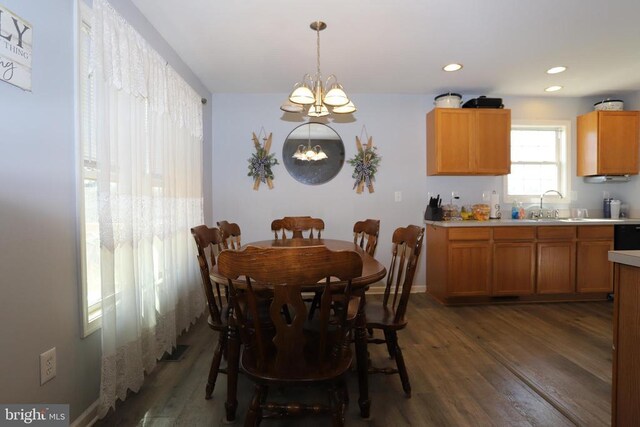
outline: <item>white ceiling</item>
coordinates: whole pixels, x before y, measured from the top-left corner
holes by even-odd
[[[135,4],[208,88],[214,93],[288,93],[303,74],[316,72],[316,35],[308,25],[319,18],[329,26],[321,34],[321,68],[324,75],[336,74],[348,93],[422,93],[433,94],[451,91],[463,94],[487,94],[498,96],[602,96],[640,90],[640,0],[326,0],[313,2],[297,0],[132,0]],[[461,62],[465,69],[454,73],[446,73],[440,69],[449,62]],[[569,70],[556,76],[546,75],[546,68],[564,64]],[[549,95],[543,88],[556,84],[564,86],[563,90]]]

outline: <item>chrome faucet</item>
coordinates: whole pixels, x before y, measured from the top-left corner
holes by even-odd
[[[544,196],[550,193],[556,193],[562,200],[563,196],[559,191],[555,190],[546,190],[540,197],[540,209],[542,212],[543,206],[543,200]]]

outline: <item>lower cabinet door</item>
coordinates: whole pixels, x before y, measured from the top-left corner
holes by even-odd
[[[583,293],[596,292],[613,292],[613,264],[608,261],[608,251],[613,249],[613,241],[583,241],[577,243],[577,261],[576,282],[577,292]]]
[[[535,293],[535,243],[531,242],[505,242],[503,243],[494,243],[493,254],[493,285],[492,294],[497,296],[520,295],[529,295]]]
[[[471,242],[460,242],[450,243],[449,248],[449,261],[447,294],[450,296],[486,296],[490,295],[490,287],[491,249],[488,241],[475,241]]]
[[[575,242],[539,242],[537,248],[537,293],[542,294],[550,294],[575,293]]]

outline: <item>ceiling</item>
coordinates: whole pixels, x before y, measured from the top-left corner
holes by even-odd
[[[212,93],[288,93],[304,73],[314,73],[316,66],[316,34],[308,26],[315,20],[325,21],[328,28],[321,33],[321,69],[324,75],[336,74],[348,93],[416,93],[435,94],[451,91],[463,94],[487,94],[497,96],[602,96],[640,90],[640,1],[635,0],[329,0],[310,2],[302,0],[244,0],[238,1],[186,0],[131,0]],[[464,64],[462,71],[447,74],[441,68],[452,61]],[[568,66],[567,72],[553,76],[544,72],[555,65]],[[543,91],[549,85],[562,85],[565,89],[551,94]]]

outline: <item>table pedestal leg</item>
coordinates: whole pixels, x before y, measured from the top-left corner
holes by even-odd
[[[234,421],[236,416],[236,410],[238,405],[237,396],[237,389],[239,366],[239,351],[240,345],[237,330],[234,326],[230,326],[228,329],[227,354],[227,399],[225,403],[226,415],[227,421]]]
[[[359,388],[359,397],[358,402],[360,409],[361,417],[365,418],[369,418],[370,414],[370,408],[371,402],[369,398],[368,387],[368,360],[367,345],[366,322],[364,314],[364,303],[362,302],[361,307],[357,316],[355,326],[355,338],[354,336],[357,365]]]

